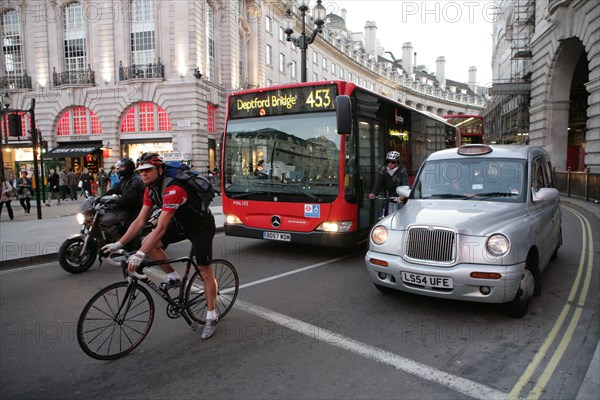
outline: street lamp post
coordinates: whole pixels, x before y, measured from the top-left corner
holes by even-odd
[[[307,50],[309,45],[313,43],[318,33],[322,33],[322,26],[324,25],[326,16],[326,8],[321,4],[323,0],[317,0],[317,4],[313,7],[312,12],[314,23],[316,27],[310,35],[306,35],[306,14],[309,9],[309,0],[301,0],[298,9],[300,12],[302,24],[299,37],[292,36],[295,23],[295,19],[290,8],[288,8],[284,17],[284,24],[285,28],[284,32],[287,36],[286,40],[291,42],[301,50],[301,82],[307,82]]]
[[[9,98],[8,94],[4,93],[6,94],[0,98],[0,114],[2,118],[2,122],[0,128],[1,129],[0,134],[0,174],[8,180],[10,178],[5,175],[3,153],[3,148],[5,139],[8,143],[8,128],[6,125],[5,110],[8,110],[10,107]]]

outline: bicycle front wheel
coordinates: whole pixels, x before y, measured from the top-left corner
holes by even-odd
[[[117,359],[127,354],[137,347],[147,335],[152,325],[154,314],[154,301],[146,288],[136,284],[131,285],[126,282],[119,282],[108,286],[97,293],[88,301],[79,318],[77,329],[78,342],[83,351],[90,357],[101,360]]]
[[[237,297],[239,289],[239,278],[235,267],[228,261],[221,259],[215,259],[212,263],[213,274],[215,278],[217,286],[217,296],[215,308],[220,320],[224,317],[233,306]],[[187,305],[187,311],[189,315],[193,320],[203,324],[206,322],[207,305],[204,287],[204,283],[198,271],[195,271],[192,276],[186,289],[185,297],[185,301]]]

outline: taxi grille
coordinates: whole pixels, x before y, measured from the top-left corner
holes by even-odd
[[[455,232],[446,229],[423,227],[414,227],[409,229],[406,246],[406,256],[416,261],[450,262],[454,261],[455,255]]]

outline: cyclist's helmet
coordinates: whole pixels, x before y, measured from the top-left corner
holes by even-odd
[[[146,152],[139,157],[137,161],[137,170],[141,170],[145,169],[162,167],[164,171],[165,164],[161,156],[156,153]]]
[[[391,151],[386,154],[386,162],[392,162],[399,163],[400,161],[400,153],[396,151]]]
[[[122,177],[128,177],[132,176],[135,170],[135,165],[134,161],[130,158],[124,158],[116,162],[115,166],[118,172],[118,175]]]

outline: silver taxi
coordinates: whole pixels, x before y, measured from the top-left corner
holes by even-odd
[[[468,145],[433,153],[422,165],[411,190],[407,187],[398,187],[398,194],[407,198],[401,209],[378,222],[371,230],[368,250],[365,259],[370,276],[376,287],[382,291],[399,290],[433,297],[492,303],[504,303],[507,314],[514,317],[526,315],[531,298],[540,292],[540,275],[551,260],[555,259],[562,243],[561,216],[559,193],[553,186],[552,170],[549,155],[543,148],[520,145],[491,146],[487,145]]]

